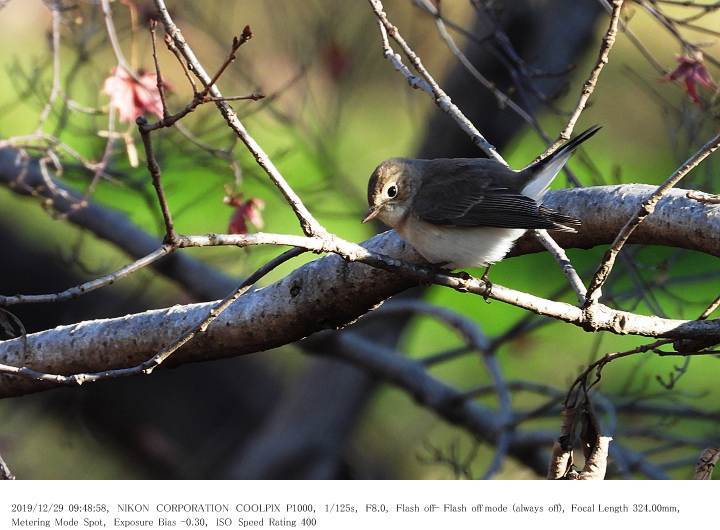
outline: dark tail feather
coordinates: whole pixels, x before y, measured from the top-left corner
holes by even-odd
[[[564,154],[570,153],[576,149],[581,144],[597,133],[602,127],[599,125],[594,125],[571,139],[548,157],[546,158],[552,158],[560,156]]]
[[[586,140],[588,140],[597,132],[603,128],[599,125],[593,125],[593,126],[577,135],[576,137],[569,140],[563,145],[547,156],[535,164],[526,168],[536,175],[541,172],[544,167],[559,159],[566,155],[569,155],[576,149]]]
[[[581,226],[581,221],[576,218],[562,214],[552,209],[541,206],[539,210],[542,216],[554,225],[549,230],[554,230],[566,232],[576,233]]]
[[[601,127],[596,125],[586,130],[570,140],[554,152],[540,161],[527,167],[523,170],[527,183],[523,189],[523,193],[535,199],[541,198],[555,177],[565,164],[575,149],[582,143],[590,138],[599,131]]]

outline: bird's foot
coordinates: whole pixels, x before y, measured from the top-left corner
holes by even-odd
[[[447,267],[451,262],[440,262],[431,265],[434,273],[439,274],[450,277],[457,278],[465,282],[466,282],[472,279],[471,275],[464,271],[460,271],[456,272],[454,270]]]
[[[458,278],[464,281],[468,281],[472,279],[472,276],[468,273],[464,271],[460,271],[456,272],[454,270],[447,267],[451,262],[441,262],[433,265],[433,267],[437,273],[446,275],[452,277]]]
[[[486,290],[482,296],[486,303],[491,303],[490,297],[492,292],[493,285],[488,276],[491,266],[492,265],[488,265],[485,270],[481,277],[481,281],[485,284]]]

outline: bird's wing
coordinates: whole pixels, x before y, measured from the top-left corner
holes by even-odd
[[[486,227],[565,230],[576,231],[579,221],[538,204],[535,200],[522,194],[518,189],[522,184],[519,174],[493,161],[466,159],[436,161],[430,168],[431,173],[420,188],[413,200],[413,211],[421,220],[438,225],[465,227]]]

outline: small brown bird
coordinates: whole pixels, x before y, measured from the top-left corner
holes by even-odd
[[[435,159],[431,160],[395,158],[382,162],[371,175],[368,187],[368,201],[370,208],[362,222],[377,218],[394,229],[431,263],[451,268],[488,266],[503,259],[515,242],[528,229],[543,229],[576,232],[581,221],[541,205],[542,198],[553,180],[578,146],[596,133],[601,127],[594,126],[573,138],[546,158],[519,171],[513,170],[494,160],[482,158]]]

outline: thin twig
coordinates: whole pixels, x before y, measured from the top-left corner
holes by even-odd
[[[427,70],[419,57],[408,44],[393,24],[388,19],[381,0],[368,0],[380,24],[380,28],[384,54],[407,79],[413,84],[431,92],[437,106],[455,120],[464,132],[469,135],[473,143],[477,146],[489,157],[507,166],[507,163],[494,147],[479,131],[451,100]],[[420,75],[424,83],[420,83],[406,68],[399,68],[400,58],[393,51],[389,44],[387,34],[397,43],[414,68]]]
[[[707,157],[720,147],[720,134],[717,134],[672,174],[643,202],[634,215],[624,226],[613,242],[611,246],[605,254],[589,285],[585,300],[586,307],[596,303],[601,295],[601,289],[612,270],[616,257],[632,234],[643,222],[647,216],[653,213],[657,204],[665,194]]]
[[[559,246],[545,230],[533,230],[534,235],[552,256],[556,261],[576,294],[579,303],[581,304],[585,301],[586,289],[581,279],[569,259],[563,248]]]
[[[623,4],[623,0],[613,0],[609,26],[602,40],[597,60],[588,78],[584,84],[578,102],[565,127],[560,133],[557,139],[553,144],[549,146],[539,158],[544,158],[554,151],[571,137],[573,130],[595,89],[599,77],[604,67],[608,62],[609,54],[613,46],[616,39],[618,24]]]
[[[206,84],[204,90],[197,92],[196,90],[192,99],[183,109],[174,114],[170,115],[163,105],[163,118],[153,124],[145,123],[142,128],[148,132],[174,125],[187,115],[192,112],[201,104],[208,102],[226,101],[236,99],[243,99],[256,101],[262,99],[264,96],[257,94],[232,98],[216,97],[208,96],[212,88],[229,66],[236,58],[236,53],[240,47],[252,38],[253,34],[249,26],[245,26],[240,37],[234,37],[230,51],[221,65],[212,78],[210,83]],[[160,82],[159,69],[156,56],[154,55],[159,82]],[[173,49],[178,53],[178,60],[184,67],[184,62],[180,56],[176,48]]]
[[[609,353],[589,365],[576,379],[571,386],[566,396],[565,402],[566,406],[571,402],[575,389],[581,387],[586,397],[589,390],[599,382],[601,378],[603,368],[609,363],[617,359],[651,351],[661,356],[671,355],[682,356],[692,355],[695,351],[695,349],[686,354],[681,347],[683,341],[676,341],[675,346],[677,351],[673,352],[665,352],[659,348],[673,342],[671,339],[661,339],[648,344],[641,345],[632,349],[620,352]],[[698,317],[697,322],[706,321],[711,314],[720,306],[720,294],[712,301]],[[593,371],[595,371],[595,379],[588,385],[587,379]],[[702,352],[702,354],[710,354],[710,352]]]
[[[267,96],[256,92],[249,95],[243,96],[233,96],[215,97],[209,96],[205,97],[203,102],[233,101],[240,101],[245,100],[258,101],[263,99]]]
[[[52,75],[52,83],[50,95],[40,115],[36,129],[36,134],[41,132],[48,118],[56,100],[61,91],[61,81],[60,77],[61,73],[60,44],[61,10],[60,0],[52,0],[50,4],[50,8],[52,12]]]
[[[164,41],[167,47],[175,56],[178,62],[181,66],[183,70],[185,76],[191,86],[194,96],[198,93],[197,87],[193,78],[189,71],[184,59],[175,45],[170,35],[166,33],[164,37]]]
[[[105,275],[56,293],[49,294],[0,296],[0,306],[9,306],[19,304],[60,302],[77,298],[83,295],[112,284],[121,279],[149,265],[170,254],[174,249],[169,245],[163,245],[155,251],[140,259],[123,267],[115,272]]]
[[[141,85],[143,84],[134,70],[127,61],[122,51],[114,24],[109,0],[100,0],[106,26],[106,30],[115,56],[118,63],[118,66],[125,70],[132,79]]]
[[[79,386],[87,383],[135,375],[149,375],[175,352],[195,337],[198,333],[204,333],[210,324],[235,301],[250,289],[256,282],[286,261],[303,253],[304,249],[292,248],[262,266],[245,280],[238,288],[214,306],[204,318],[178,339],[144,362],[128,368],[121,368],[89,373],[78,373],[71,375],[65,375],[43,372],[26,367],[17,367],[0,364],[0,372],[30,378],[38,381],[49,382],[61,385]]]
[[[152,145],[151,138],[151,131],[146,128],[147,122],[145,118],[141,116],[136,120],[143,142],[146,155],[147,164],[157,196],[162,213],[166,231],[165,240],[167,243],[174,244],[176,240],[177,235],[175,231],[169,206],[167,202],[161,180],[161,171],[156,159]]]
[[[156,32],[157,22],[155,19],[151,19],[150,24],[150,28],[152,48],[152,54],[156,75],[156,84],[161,102],[163,119],[167,119],[169,115],[166,99],[165,90],[165,85],[162,76],[157,54],[156,39]]]
[[[691,190],[686,193],[687,198],[698,201],[703,203],[716,205],[720,203],[720,195],[715,195],[693,190]]]
[[[261,167],[280,191],[293,210],[305,234],[309,236],[327,234],[326,230],[312,215],[259,144],[248,132],[230,105],[225,101],[221,99],[214,102],[229,126],[246,146]],[[180,30],[173,21],[163,0],[155,0],[155,4],[166,31],[173,40],[176,47],[195,75],[199,78],[205,87],[209,86],[209,95],[216,98],[223,98],[222,94],[218,88],[210,83],[212,79],[207,73],[184,38]]]
[[[433,17],[439,34],[442,40],[446,43],[447,47],[469,73],[487,89],[494,95],[501,109],[506,106],[514,112],[524,121],[533,127],[537,127],[537,120],[521,107],[506,94],[499,89],[493,82],[482,74],[472,63],[459,47],[447,29],[445,20],[441,15],[437,7],[429,0],[416,0],[415,3]]]
[[[68,211],[58,215],[58,219],[64,219],[74,214],[79,210],[88,206],[90,198],[93,194],[103,176],[105,176],[108,165],[113,152],[114,144],[116,139],[124,136],[115,132],[115,127],[116,109],[112,106],[108,112],[107,138],[103,152],[100,161],[87,168],[92,169],[93,173],[81,199],[73,204]],[[103,135],[99,131],[98,135]]]

